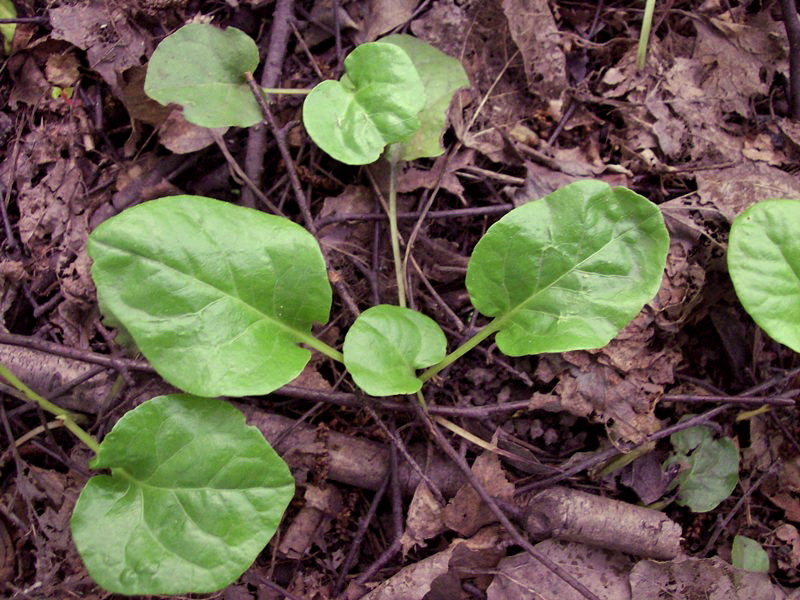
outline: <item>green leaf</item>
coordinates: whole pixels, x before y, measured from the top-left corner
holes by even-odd
[[[12,46],[12,42],[17,24],[11,23],[9,24],[0,24],[0,33],[3,37],[3,46],[4,54],[7,56],[11,54]],[[0,0],[0,18],[7,19],[15,19],[17,16],[17,12],[12,0]]]
[[[153,54],[148,65],[144,88],[147,95],[162,104],[176,103],[183,107],[183,116],[193,124],[211,128],[231,126],[248,127],[261,121],[262,113],[244,77],[244,73],[254,71],[259,61],[258,49],[254,41],[242,31],[232,27],[222,30],[211,25],[194,23],[186,25],[163,40]]]
[[[727,259],[729,272],[740,302],[753,319],[770,337],[800,353],[800,243],[797,238],[800,227],[800,200],[772,199],[754,204],[735,218],[731,228]]]
[[[296,345],[301,341],[313,347],[319,343],[310,335],[311,323],[328,321],[332,294],[318,242],[306,230],[284,218],[199,196],[173,196],[140,204],[101,224],[89,237],[88,252],[94,262],[92,272],[101,305],[130,334],[143,354],[166,380],[184,391],[203,396],[265,394],[289,382],[301,372],[310,357],[309,351]]]
[[[346,164],[367,164],[377,160],[386,145],[408,139],[420,126],[417,115],[425,105],[425,88],[410,57],[399,46],[378,42],[359,45],[344,61],[346,75],[339,81],[325,81],[316,86],[306,98],[303,108],[303,120],[308,134],[319,147],[334,158]]]
[[[408,161],[423,157],[433,157],[441,155],[444,151],[440,142],[446,122],[448,108],[455,92],[460,89],[469,86],[469,78],[460,62],[427,43],[409,35],[397,34],[382,38],[380,42],[393,44],[404,50],[411,59],[424,85],[426,104],[419,114],[420,126],[411,138],[403,142],[400,158]]]
[[[103,441],[91,467],[98,469],[112,469],[112,474],[91,477],[78,499],[71,521],[73,539],[93,580],[110,592],[131,595],[205,593],[222,589],[246,570],[276,531],[283,513],[294,494],[294,483],[288,468],[255,427],[246,426],[241,412],[222,401],[185,395],[170,395],[153,398],[123,416]]]
[[[767,553],[757,541],[742,535],[736,535],[733,542],[731,556],[733,566],[740,569],[752,572],[765,573],[769,572],[769,558]]]
[[[710,429],[699,425],[674,434],[670,438],[676,453],[664,463],[665,467],[677,462],[685,467],[676,479],[679,489],[677,504],[688,506],[693,512],[706,512],[714,509],[731,494],[738,481],[739,465],[739,452],[732,440],[726,437],[714,440]]]
[[[392,305],[378,305],[365,311],[359,316],[346,335],[343,347],[344,363],[357,385],[372,396],[385,396],[416,393],[422,385],[416,374],[416,370],[431,366],[444,358],[446,351],[446,338],[439,326],[430,318],[416,311]]]
[[[658,290],[665,265],[669,239],[659,208],[640,195],[621,187],[613,189],[601,181],[586,180],[567,185],[543,198],[514,209],[491,227],[476,246],[468,265],[466,283],[473,304],[482,314],[495,318],[488,326],[490,331],[497,331],[496,342],[501,351],[510,356],[603,347],[633,318]]]

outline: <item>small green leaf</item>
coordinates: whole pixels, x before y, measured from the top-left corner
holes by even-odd
[[[702,444],[711,441],[713,437],[710,429],[702,426],[691,427],[675,433],[670,436],[671,443],[676,453],[687,455]],[[695,415],[686,415],[681,420],[681,422],[693,416]]]
[[[316,240],[306,230],[284,218],[199,196],[174,196],[140,204],[101,224],[90,236],[87,249],[94,262],[92,273],[102,308],[124,327],[144,355],[165,380],[185,391],[202,396],[265,394],[289,382],[301,372],[311,355],[297,344],[301,341],[314,347],[316,340],[309,334],[313,322],[327,322],[331,303],[331,291],[323,258]]]
[[[731,228],[727,259],[729,272],[740,302],[753,319],[770,337],[800,353],[800,237],[800,200],[772,199],[754,204],[735,218]]]
[[[339,81],[325,81],[316,86],[306,98],[303,108],[303,120],[309,135],[319,147],[334,158],[346,164],[367,164],[377,160],[386,145],[408,139],[420,126],[417,115],[425,105],[425,88],[410,57],[399,46],[378,42],[359,45],[344,61],[346,75]]]
[[[3,46],[4,54],[7,56],[11,54],[13,37],[15,33],[16,25],[17,24],[12,23],[8,24],[0,24],[0,33],[3,37]],[[15,19],[17,16],[17,12],[12,0],[0,0],[0,18],[7,19]]]
[[[294,481],[287,467],[257,429],[245,425],[243,414],[223,401],[184,395],[157,396],[123,416],[103,441],[91,467],[98,469],[112,469],[112,474],[91,477],[78,499],[70,522],[74,541],[92,578],[109,592],[131,595],[205,593],[217,591],[234,581],[249,567],[277,529],[283,513],[294,494]]]
[[[739,464],[739,452],[732,440],[726,437],[714,440],[710,429],[699,425],[674,434],[670,438],[676,453],[664,463],[665,467],[677,462],[685,467],[677,477],[676,482],[679,487],[678,504],[688,506],[693,512],[707,512],[715,508],[730,495],[738,482]]]
[[[425,88],[426,104],[419,114],[420,126],[411,138],[403,142],[400,158],[408,161],[423,157],[433,157],[441,155],[444,151],[440,142],[446,122],[448,109],[453,96],[457,90],[469,86],[469,78],[460,62],[427,43],[409,35],[397,34],[382,38],[380,42],[393,44],[404,50],[412,60]]]
[[[245,71],[253,72],[259,63],[258,49],[254,41],[242,31],[232,27],[222,30],[211,25],[194,23],[186,25],[163,40],[153,54],[148,65],[144,88],[147,95],[162,104],[176,103],[183,107],[183,116],[193,124],[211,128],[231,126],[248,127],[261,121],[262,113],[244,77]]]
[[[359,316],[346,335],[343,347],[344,362],[355,383],[367,393],[374,396],[385,396],[416,393],[423,383],[417,378],[416,370],[431,366],[444,358],[446,351],[446,338],[439,326],[431,318],[410,309],[389,305],[378,305],[365,311]]]
[[[752,572],[765,573],[769,572],[769,558],[767,553],[757,541],[742,535],[736,535],[733,542],[731,556],[733,566],[740,569]]]
[[[468,265],[466,283],[473,304],[481,313],[495,319],[487,326],[497,333],[496,340],[499,350],[510,356],[603,347],[632,319],[658,291],[665,265],[669,239],[659,208],[635,192],[619,187],[613,189],[602,181],[584,180],[566,186],[541,199],[514,209],[491,227],[476,246]]]

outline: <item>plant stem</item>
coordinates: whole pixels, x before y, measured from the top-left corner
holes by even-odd
[[[396,171],[399,160],[398,153],[399,148],[394,144],[387,149],[386,156],[390,166],[389,189],[389,213],[390,235],[394,266],[396,277],[398,292],[398,302],[400,307],[406,307],[405,276],[402,259],[399,246],[399,235],[397,215],[396,181],[397,173]]]
[[[305,95],[309,94],[313,90],[309,89],[303,89],[281,88],[270,88],[264,87],[260,89],[262,89],[265,94],[284,95]]]
[[[421,390],[420,390],[416,392],[416,396],[419,404],[426,413],[428,412],[428,406],[423,394]]]
[[[646,63],[646,56],[648,47],[648,43],[651,29],[655,4],[655,0],[646,0],[646,2],[644,14],[637,52],[637,65],[640,70],[644,68]]]
[[[309,334],[305,334],[298,336],[301,342],[340,363],[344,364],[344,358],[342,353],[329,345],[328,344]]]
[[[100,451],[100,444],[93,438],[75,422],[75,415],[49,401],[32,390],[20,380],[4,365],[0,363],[0,375],[9,383],[23,394],[28,400],[37,404],[44,410],[54,415],[64,423],[67,428],[96,454]]]
[[[424,371],[418,378],[424,382],[440,372],[494,333],[499,330],[500,326],[498,319],[495,319],[481,329],[474,335],[455,350],[446,356],[443,360]]]

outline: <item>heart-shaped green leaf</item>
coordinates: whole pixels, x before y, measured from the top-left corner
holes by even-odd
[[[657,292],[665,265],[669,239],[659,208],[643,197],[625,188],[611,188],[602,181],[586,180],[570,184],[541,199],[514,209],[491,227],[476,246],[468,265],[466,283],[473,304],[482,314],[496,318],[488,325],[489,331],[497,331],[496,342],[501,351],[510,356],[603,347],[626,325]]]
[[[446,351],[446,338],[439,326],[430,318],[418,312],[403,307],[388,305],[378,305],[363,312],[348,331],[343,346],[344,362],[355,383],[367,393],[373,396],[385,396],[416,393],[423,384],[417,377],[416,370],[431,366],[444,358]]]
[[[378,42],[359,45],[344,61],[346,75],[339,81],[325,81],[316,86],[306,98],[303,108],[303,120],[308,134],[320,148],[337,160],[347,164],[367,164],[377,160],[386,145],[408,139],[420,126],[417,115],[426,103],[424,86],[410,57],[399,46]]]
[[[444,151],[441,141],[446,122],[448,108],[455,92],[460,89],[469,86],[469,78],[460,62],[427,43],[410,35],[398,34],[382,38],[380,42],[393,44],[404,50],[411,59],[424,85],[426,104],[419,114],[420,128],[407,140],[402,142],[401,159],[410,161],[418,158],[440,156]]]
[[[739,455],[738,450],[732,440],[726,437],[714,440],[710,429],[699,425],[674,434],[670,438],[676,453],[664,463],[665,468],[674,463],[682,464],[684,468],[675,480],[679,488],[677,503],[688,507],[695,512],[707,512],[715,508],[730,495],[738,482],[739,464]]]
[[[98,469],[112,469],[112,475],[93,476],[81,493],[70,522],[74,541],[92,578],[109,592],[131,595],[205,593],[216,591],[231,583],[249,567],[277,529],[283,513],[294,494],[294,483],[288,468],[256,428],[245,425],[243,414],[223,401],[184,395],[157,396],[123,416],[103,441],[91,467]]]
[[[192,123],[205,127],[213,128],[230,126],[249,127],[261,121],[262,113],[245,79],[244,73],[254,71],[259,61],[258,49],[254,41],[242,31],[232,27],[222,30],[211,25],[194,23],[186,25],[160,42],[149,62],[144,88],[146,94],[161,104],[176,103],[183,107],[183,116]]]
[[[299,341],[318,348],[319,342],[310,335],[311,323],[327,321],[331,303],[331,291],[319,245],[310,233],[286,219],[204,197],[174,196],[140,204],[101,224],[90,236],[87,249],[94,262],[92,272],[102,307],[124,326],[146,358],[167,381],[185,391],[202,396],[265,394],[289,382],[302,371],[311,354],[297,345]]]
[[[754,204],[735,218],[731,228],[727,259],[729,272],[740,302],[753,319],[770,337],[800,353],[800,237],[800,200],[772,199]]]

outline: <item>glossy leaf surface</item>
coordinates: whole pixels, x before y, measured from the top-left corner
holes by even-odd
[[[460,89],[469,86],[469,79],[461,63],[456,59],[447,55],[431,45],[410,35],[397,34],[384,37],[380,41],[398,46],[406,52],[411,59],[424,85],[426,104],[419,114],[420,127],[410,138],[402,143],[401,159],[410,161],[418,158],[440,156],[444,151],[441,141],[446,122],[448,108],[455,92]]]
[[[756,541],[748,537],[740,535],[735,535],[731,551],[731,561],[733,566],[740,569],[752,572],[766,573],[769,572],[769,559],[768,555],[761,545]]]
[[[327,321],[331,303],[331,291],[322,255],[315,239],[305,229],[286,219],[204,197],[174,196],[140,204],[101,224],[89,237],[88,250],[93,262],[92,273],[102,307],[122,324],[146,358],[165,379],[182,390],[202,396],[265,394],[289,382],[301,372],[311,353],[297,344],[302,341],[313,347],[316,340],[310,336],[311,324]]]
[[[800,200],[773,199],[754,204],[735,218],[731,230],[727,258],[729,272],[740,302],[753,319],[770,337],[800,353],[800,236]]]
[[[325,81],[316,86],[306,98],[303,108],[303,120],[308,133],[319,147],[334,158],[346,164],[368,164],[378,159],[386,145],[408,139],[420,126],[417,115],[425,105],[425,89],[413,63],[407,54],[396,45],[375,42],[359,45],[344,61],[345,74],[340,81]]]
[[[245,80],[244,73],[254,71],[259,61],[258,49],[254,41],[247,34],[233,27],[223,30],[208,24],[193,23],[186,25],[163,40],[155,50],[148,65],[144,88],[147,95],[162,104],[176,103],[183,108],[183,116],[193,124],[211,128],[231,126],[248,127],[260,122],[262,118],[259,106]]]
[[[693,512],[706,512],[714,509],[731,494],[738,481],[739,473],[739,455],[738,450],[732,440],[726,437],[715,440],[710,429],[699,425],[674,434],[670,438],[676,454],[665,462],[665,467],[677,462],[684,468],[675,480],[679,488],[677,504],[688,506]]]
[[[359,316],[346,335],[343,347],[344,361],[347,368],[356,384],[367,393],[374,396],[384,396],[416,393],[423,384],[417,377],[416,370],[430,366],[442,360],[446,352],[446,338],[440,327],[430,318],[416,311],[392,305],[378,305],[365,311]]]
[[[484,315],[496,318],[487,326],[497,331],[496,342],[501,351],[510,356],[603,347],[626,325],[657,292],[664,269],[669,240],[659,209],[645,198],[625,188],[612,188],[601,181],[585,180],[568,185],[543,198],[514,209],[491,227],[476,246],[468,265],[466,283],[473,304]]]
[[[288,468],[256,428],[245,425],[243,414],[223,401],[182,395],[156,397],[124,415],[103,441],[91,466],[96,469],[112,469],[112,474],[92,477],[79,497],[70,523],[74,540],[92,578],[106,590],[127,595],[206,593],[224,588],[247,569],[273,535],[294,492],[294,483]]]

